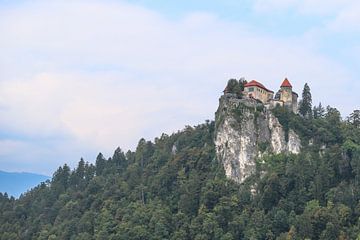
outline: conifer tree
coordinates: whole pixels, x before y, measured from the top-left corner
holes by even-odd
[[[350,115],[348,119],[349,122],[353,125],[358,128],[360,127],[360,110],[354,110]]]
[[[300,103],[299,110],[300,115],[308,119],[312,117],[312,98],[310,90],[310,88],[307,83],[304,86],[304,88],[302,94],[302,99]]]
[[[98,176],[102,174],[105,167],[105,161],[106,161],[102,154],[103,153],[99,153],[96,159],[96,175]]]
[[[318,106],[314,106],[313,111],[313,115],[315,119],[322,118],[325,116],[325,109],[320,102]]]

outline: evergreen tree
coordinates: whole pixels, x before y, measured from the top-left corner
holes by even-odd
[[[314,106],[313,111],[313,117],[316,119],[323,118],[325,115],[325,109],[320,102],[318,106]]]
[[[96,159],[96,175],[98,176],[102,174],[103,174],[103,172],[105,168],[106,162],[105,158],[104,158],[102,153],[99,153]]]
[[[312,116],[312,98],[310,90],[310,88],[307,83],[304,86],[304,88],[302,94],[302,99],[300,102],[299,111],[300,115],[307,119],[311,118]]]
[[[70,184],[76,186],[76,185],[82,187],[83,183],[84,185],[85,169],[85,161],[81,158],[76,169],[71,173],[70,180]]]
[[[288,111],[273,111],[283,126],[296,132],[303,141],[314,137],[313,145],[304,144],[299,154],[273,154],[257,161],[257,172],[240,185],[226,178],[222,164],[216,158],[214,141],[214,122],[209,122],[193,127],[187,127],[182,131],[159,138],[154,142],[141,140],[134,152],[129,151],[125,154],[118,148],[111,159],[106,160],[102,154],[97,157],[95,166],[86,162],[82,159],[73,171],[66,164],[55,172],[51,181],[43,183],[16,199],[0,192],[0,239],[133,239],[186,239],[280,239],[360,239],[360,130],[356,125],[356,113],[347,121],[343,121],[337,109],[328,107],[325,116],[318,119],[305,119]],[[176,151],[171,150],[175,144]]]
[[[126,168],[127,162],[126,157],[124,153],[119,146],[115,151],[112,158],[112,161],[114,165],[115,170],[117,170],[119,172],[124,169]]]
[[[354,110],[350,115],[348,119],[349,122],[357,128],[359,128],[360,126],[360,110]]]

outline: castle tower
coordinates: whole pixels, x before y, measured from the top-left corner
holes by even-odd
[[[287,78],[285,78],[285,79],[281,85],[280,90],[281,94],[280,95],[280,100],[284,102],[285,106],[286,105],[292,104],[292,86]]]
[[[293,112],[297,113],[297,100],[298,96],[297,93],[293,92],[292,90],[292,86],[288,79],[286,77],[280,87],[280,100],[284,102],[284,105],[290,108]]]

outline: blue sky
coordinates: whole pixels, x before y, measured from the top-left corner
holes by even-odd
[[[110,157],[117,146],[125,150],[134,148],[141,137],[151,140],[163,132],[170,133],[181,129],[186,125],[194,125],[214,118],[219,96],[229,78],[239,78],[256,79],[275,92],[284,78],[288,77],[297,92],[301,93],[303,85],[308,82],[312,91],[314,104],[330,105],[339,109],[344,117],[359,107],[360,98],[357,93],[360,88],[360,4],[354,0],[281,0],[169,1],[113,1],[82,0],[68,1],[12,1],[0,0],[0,169],[10,171],[22,171],[50,174],[60,165],[67,163],[73,167],[81,157],[92,163],[99,151]]]

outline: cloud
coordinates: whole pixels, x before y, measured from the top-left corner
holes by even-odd
[[[342,9],[337,15],[335,19],[328,24],[328,28],[333,31],[337,32],[343,32],[352,33],[356,32],[359,33],[360,29],[360,2],[356,2]]]
[[[319,16],[333,15],[337,13],[342,9],[353,5],[357,1],[353,0],[319,0],[315,1],[311,0],[256,0],[253,6],[256,11],[264,13],[265,12],[278,11],[282,11],[291,9],[300,14],[311,15],[321,15]]]
[[[164,132],[172,133],[187,124],[196,124],[213,117],[221,92],[228,78],[243,76],[259,80],[275,91],[285,76],[289,77],[299,93],[304,83],[309,81],[316,102],[321,100],[325,104],[334,104],[346,113],[354,106],[355,92],[339,89],[340,85],[350,84],[353,80],[351,73],[345,66],[320,54],[301,37],[295,38],[276,38],[261,34],[249,24],[221,20],[214,14],[202,12],[193,12],[175,20],[168,19],[154,11],[123,2],[107,1],[38,1],[24,3],[0,10],[0,46],[4,50],[0,56],[0,132],[12,132],[0,145],[0,152],[4,153],[0,163],[12,170],[7,159],[12,159],[16,162],[24,162],[24,168],[42,171],[47,167],[49,173],[63,162],[74,163],[82,156],[87,156],[91,161],[99,150],[109,155],[118,145],[124,149],[133,148],[141,137],[154,138]]]
[[[0,149],[0,156],[2,156],[6,155],[11,154],[16,150],[23,147],[23,143],[19,141],[7,140],[0,140],[0,144],[1,148]]]
[[[313,19],[313,23],[318,22],[318,26],[312,26],[318,31],[323,31],[324,28],[333,33],[345,32],[352,33],[360,31],[360,3],[355,0],[319,0],[315,1],[311,0],[256,0],[253,6],[254,10],[260,14],[266,13],[271,15],[275,13],[285,13],[284,16],[288,16],[289,10],[295,13],[299,16],[307,17],[312,16],[318,17],[317,19]]]

